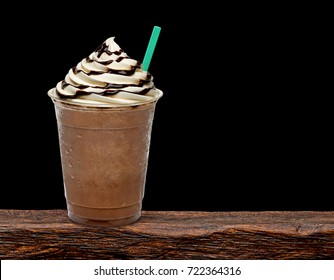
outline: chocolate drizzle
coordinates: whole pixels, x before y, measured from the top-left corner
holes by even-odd
[[[89,74],[94,75],[96,75],[106,73],[116,74],[123,75],[132,75],[136,70],[136,69],[140,68],[141,65],[139,61],[136,62],[138,63],[134,66],[131,66],[131,69],[127,70],[117,70],[108,68],[108,70],[107,72],[99,71],[89,71]],[[96,61],[88,57],[87,56],[86,61],[89,63],[94,62],[94,61],[99,63],[103,65],[108,65],[115,61],[116,62],[118,63],[122,61],[122,60],[127,57],[119,57],[115,60],[100,61]],[[115,52],[113,53],[117,53],[119,52]]]
[[[90,78],[86,80],[83,76],[80,76],[72,82],[70,73],[65,83],[64,79],[61,84],[61,89],[67,93],[66,95],[57,90],[57,93],[61,96],[72,97],[72,98],[78,95],[88,95],[93,93],[103,95],[113,95],[123,91],[124,92],[128,92],[143,95],[147,93],[154,88],[153,77],[148,73],[146,73],[145,78],[139,78],[134,84],[133,82],[125,83],[109,82],[101,80],[101,78],[97,79],[96,85],[94,82],[94,77],[97,77],[103,74],[111,74],[131,77],[136,74],[136,71],[140,71],[141,63],[138,61],[132,65],[127,65],[127,69],[113,69],[111,64],[116,63],[120,63],[126,59],[130,59],[125,52],[121,49],[114,51],[110,51],[106,40],[103,44],[96,48],[95,54],[85,58],[87,63],[95,63],[103,65],[106,70],[105,71],[97,69],[95,70],[88,70],[85,68],[82,70],[75,67],[72,68],[73,74],[76,76],[82,72]],[[99,60],[104,53],[110,56],[115,56],[115,59]],[[78,81],[83,77],[85,80],[84,85],[78,85],[77,79]],[[147,86],[150,82],[152,85],[144,87],[145,83]],[[139,88],[133,92],[133,87]],[[128,86],[132,88],[132,90],[127,90]],[[94,59],[95,56],[98,59]],[[91,83],[91,85],[85,85]]]
[[[109,49],[109,48],[105,41],[103,44],[96,48],[95,52],[97,53],[97,57],[99,58],[101,57],[103,53],[107,53],[109,55],[115,54],[115,55],[119,56],[123,53],[125,52],[121,49],[118,51],[111,52]]]

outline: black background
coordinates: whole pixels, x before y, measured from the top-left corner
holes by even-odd
[[[104,1],[70,8],[66,5],[56,4],[20,6],[22,16],[13,8],[8,8],[8,20],[3,31],[2,57],[2,180],[0,208],[31,209],[43,209],[66,208],[62,180],[56,121],[52,102],[46,92],[65,76],[68,70],[89,54],[108,37],[115,36],[115,40],[131,58],[142,60],[154,25],[161,26],[161,32],[149,70],[156,84],[164,93],[157,105],[153,128],[146,188],[143,210],[192,210],[215,211],[264,210],[334,210],[330,193],[333,186],[332,120],[332,110],[328,98],[333,92],[322,88],[329,76],[324,70],[328,56],[327,40],[330,36],[323,31],[328,21],[311,7],[237,5],[233,7],[223,4],[215,5],[208,2],[181,8],[171,4],[142,2],[135,7],[133,3]]]

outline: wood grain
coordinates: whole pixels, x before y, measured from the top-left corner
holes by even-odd
[[[177,212],[143,211],[142,217],[138,222],[131,225],[111,228],[88,227],[73,223],[68,219],[66,210],[0,210],[0,259],[175,259],[240,259],[334,259],[334,212],[316,212],[312,211],[290,212],[267,211],[261,212],[198,212],[186,211]]]

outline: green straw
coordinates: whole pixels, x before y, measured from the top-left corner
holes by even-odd
[[[160,33],[161,28],[157,26],[154,26],[149,43],[143,60],[143,69],[144,71],[148,71],[149,66],[152,58],[157,41]]]

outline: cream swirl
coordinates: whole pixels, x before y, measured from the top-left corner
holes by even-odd
[[[96,103],[121,104],[128,104],[142,102],[146,102],[156,98],[161,95],[161,91],[155,88],[152,75],[142,69],[140,62],[129,57],[115,42],[114,37],[110,37],[92,53],[81,61],[75,67],[71,68],[63,80],[56,84],[55,93],[61,98],[72,99],[71,102],[87,103],[91,102]]]

